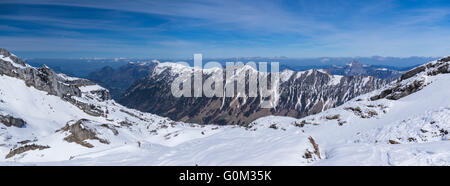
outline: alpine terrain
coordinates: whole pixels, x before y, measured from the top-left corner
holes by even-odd
[[[166,86],[158,87],[157,81],[169,82],[180,68],[171,64],[158,64],[150,76],[130,89],[128,95],[133,96],[155,94],[161,103],[150,100],[138,105],[134,102],[122,101],[141,108],[146,105],[155,105],[162,110],[148,110],[178,119],[183,115],[190,117],[182,120],[203,123],[213,123],[219,119],[212,116],[242,118],[237,120],[229,119],[224,122],[232,125],[205,125],[173,121],[167,118],[127,108],[112,100],[108,90],[88,80],[58,74],[46,66],[39,68],[32,67],[5,49],[0,49],[0,165],[357,165],[450,165],[449,136],[450,102],[449,98],[450,57],[437,60],[408,71],[397,80],[385,85],[380,80],[369,77],[351,77],[333,76],[324,71],[312,70],[303,72],[283,71],[281,75],[281,93],[275,110],[258,110],[258,99],[242,98],[199,100],[178,100],[162,97],[167,90]],[[244,119],[273,114],[283,116],[266,116],[253,121]],[[199,114],[185,115],[182,110],[194,111]],[[199,108],[193,108],[189,101],[195,101]],[[170,112],[169,105],[182,113]],[[198,120],[201,116],[210,120]],[[226,110],[218,109],[228,106]]]
[[[152,72],[146,77],[135,82],[118,101],[125,106],[139,110],[165,116],[177,121],[191,122],[200,124],[241,125],[245,126],[256,119],[266,116],[272,115],[287,116],[299,118],[318,113],[341,104],[357,96],[377,89],[385,85],[388,81],[368,76],[348,76],[332,75],[326,70],[312,70],[297,72],[286,70],[280,72],[279,94],[274,97],[275,108],[265,108],[259,107],[262,101],[260,93],[255,97],[249,97],[249,77],[257,77],[259,72],[255,69],[247,65],[233,66],[235,76],[225,77],[225,69],[220,68],[202,69],[204,81],[219,73],[224,74],[223,83],[225,91],[234,80],[234,97],[174,97],[171,92],[171,84],[184,73],[190,73],[191,77],[183,78],[185,79],[193,77],[194,71],[201,70],[170,62],[162,63],[156,61]],[[245,95],[240,94],[236,88],[239,78],[246,79],[246,86]]]

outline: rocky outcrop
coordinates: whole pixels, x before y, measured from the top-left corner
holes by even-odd
[[[81,90],[77,87],[92,85],[96,84],[86,79],[75,78],[71,78],[61,74],[58,74],[44,64],[41,68],[35,68],[28,65],[22,60],[13,55],[5,49],[0,49],[0,75],[6,75],[12,77],[18,78],[24,80],[27,86],[31,86],[39,90],[47,92],[51,95],[62,97],[67,95],[79,97],[81,96]],[[111,97],[109,95],[108,96],[104,96],[106,99]]]
[[[87,114],[96,117],[105,116],[105,112],[98,106],[94,104],[84,103],[86,102],[79,101],[75,99],[70,96],[63,96],[63,99],[68,102],[76,106],[81,110]]]
[[[321,159],[322,159],[320,152],[319,146],[311,136],[308,139],[311,144],[313,147],[313,151],[311,151],[308,149],[306,149],[306,151],[302,158],[309,160],[309,162],[315,161]]]
[[[57,131],[57,132],[64,131],[69,133],[69,135],[68,136],[64,138],[64,140],[71,143],[73,142],[78,144],[89,148],[95,147],[91,144],[85,141],[86,140],[97,140],[101,143],[106,144],[110,144],[107,140],[99,138],[96,133],[94,129],[92,129],[85,125],[86,123],[90,122],[90,121],[86,119],[82,119],[72,124],[70,124],[71,122],[67,123],[66,126]]]
[[[10,151],[5,157],[7,159],[8,159],[16,155],[21,154],[28,151],[37,150],[43,150],[51,147],[47,146],[45,146],[33,144],[29,145],[26,145],[22,147],[20,147]]]
[[[21,128],[25,127],[26,122],[23,120],[22,119],[13,117],[14,116],[6,115],[7,116],[0,115],[0,123],[2,123],[6,126],[9,127],[13,126],[16,127]]]
[[[400,80],[405,80],[410,78],[421,72],[425,71],[426,69],[426,67],[425,66],[422,66],[415,68],[407,72],[401,76]]]
[[[402,75],[398,81],[393,83],[379,94],[369,98],[373,101],[385,98],[391,100],[397,100],[407,96],[420,90],[424,88],[427,84],[426,79],[422,77],[429,76],[435,76],[439,74],[445,74],[450,73],[450,57],[446,57],[438,60],[437,61],[420,66],[409,71]],[[424,76],[419,78],[410,80],[411,78],[418,76]]]
[[[26,64],[23,60],[20,59],[16,56],[10,53],[10,52],[3,48],[0,48],[0,56],[3,56],[5,58],[9,58],[11,59],[13,63],[23,66],[27,65]]]
[[[384,98],[392,100],[398,100],[409,95],[422,89],[425,85],[425,81],[421,80],[422,81],[414,81],[411,83],[406,85],[402,85],[400,84],[394,87],[388,88],[384,90],[378,95],[374,96],[370,98],[372,101],[378,100]]]
[[[144,79],[138,80],[119,101],[123,105],[143,111],[165,116],[175,120],[195,123],[208,124],[223,124],[246,125],[258,118],[270,115],[288,116],[299,118],[318,113],[330,108],[340,105],[349,100],[357,96],[380,88],[388,82],[373,77],[351,76],[333,76],[328,72],[321,70],[311,70],[302,72],[284,71],[280,73],[281,80],[278,101],[276,107],[271,109],[260,107],[261,101],[260,94],[256,97],[237,97],[236,87],[234,97],[185,97],[177,98],[172,95],[171,90],[171,84],[178,75],[171,65],[166,64],[158,66],[154,73]],[[212,76],[208,73],[204,72],[204,80]],[[248,95],[248,84],[246,87],[246,95]],[[254,70],[250,70],[250,73],[258,73]],[[244,76],[248,80],[249,75]],[[180,70],[178,66],[176,70]]]
[[[72,97],[80,97],[83,95],[80,87],[97,85],[94,83],[85,79],[68,77],[63,74],[58,74],[44,64],[41,68],[35,68],[28,65],[24,62],[4,49],[0,49],[0,75],[4,75],[24,80],[26,85],[48,93],[48,94],[57,96],[75,105],[88,114],[94,116],[105,116],[104,112],[96,106],[94,105],[78,101]],[[89,91],[88,94],[95,95],[99,101],[111,100],[111,96],[108,90],[103,89]]]

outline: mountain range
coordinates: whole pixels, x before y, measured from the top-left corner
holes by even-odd
[[[88,80],[57,73],[47,66],[33,67],[4,49],[0,50],[0,165],[446,165],[450,165],[449,141],[450,91],[447,87],[450,79],[450,56],[417,67],[406,72],[397,79],[388,83],[375,83],[385,81],[371,77],[347,77],[332,75],[322,70],[311,70],[302,72],[286,71],[281,72],[284,99],[298,101],[303,88],[317,95],[308,102],[300,101],[300,108],[309,108],[305,105],[319,105],[316,113],[311,111],[300,118],[273,115],[261,117],[244,125],[207,125],[182,122],[125,107],[113,100],[108,90]],[[173,64],[159,63],[149,77],[139,80],[125,94],[158,85],[148,80],[160,77],[166,83],[176,76]],[[289,101],[283,102],[282,96],[276,108],[287,111],[296,107]],[[368,87],[369,81],[375,84],[363,91],[360,87]],[[311,82],[318,82],[322,86],[311,86]],[[330,92],[336,92],[324,97],[318,95]],[[167,93],[150,88],[155,93]],[[341,101],[341,105],[330,106]],[[350,93],[342,93],[346,88]],[[304,84],[296,81],[309,82]]]
[[[340,105],[349,100],[357,96],[377,89],[386,84],[387,81],[368,76],[347,76],[331,75],[328,71],[322,70],[312,70],[297,72],[286,70],[279,72],[280,79],[279,86],[279,94],[275,101],[276,106],[272,108],[261,108],[260,106],[262,101],[260,93],[254,97],[249,96],[249,87],[246,83],[246,90],[244,95],[238,94],[237,88],[233,88],[235,92],[233,97],[181,97],[179,98],[172,96],[171,89],[172,82],[188,69],[189,73],[193,76],[194,68],[190,67],[181,67],[177,64],[173,63],[163,63],[155,62],[153,71],[146,77],[135,82],[117,101],[125,106],[146,112],[154,113],[178,121],[190,122],[203,124],[238,125],[246,125],[258,118],[270,115],[288,116],[299,118],[318,113],[330,108]],[[258,71],[246,65],[234,67],[236,76],[246,78],[258,76]],[[224,85],[231,82],[238,83],[235,77],[227,77],[222,80]],[[203,70],[204,79],[211,77],[211,73],[218,73],[210,69]],[[226,74],[225,69],[215,69],[224,74]]]

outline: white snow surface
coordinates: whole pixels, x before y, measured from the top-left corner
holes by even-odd
[[[99,85],[82,87],[83,96],[75,100],[94,105],[107,112],[106,116],[95,117],[87,114],[74,105],[60,98],[28,86],[21,80],[6,76],[0,76],[0,115],[8,115],[23,119],[26,123],[24,128],[10,127],[0,124],[0,165],[293,165],[441,165],[450,166],[450,143],[448,134],[450,114],[450,74],[440,74],[436,76],[428,76],[423,72],[405,82],[417,79],[425,79],[428,85],[419,91],[397,101],[384,99],[370,101],[370,97],[379,94],[381,90],[357,97],[341,106],[301,119],[287,117],[271,116],[258,119],[246,127],[234,126],[199,125],[172,121],[166,118],[126,108],[111,100],[99,101],[91,91],[101,89]],[[81,119],[88,119],[82,126],[95,132],[100,139],[108,140],[108,145],[97,140],[85,140],[95,147],[90,148],[65,140],[69,133],[60,129]],[[25,146],[21,142],[29,139],[29,143],[51,147],[43,150],[31,150],[6,159],[6,155],[12,150]],[[288,73],[283,78],[290,78],[293,74]]]
[[[98,85],[89,85],[87,86],[82,86],[78,88],[83,92],[88,92],[101,90],[105,90],[106,89]]]

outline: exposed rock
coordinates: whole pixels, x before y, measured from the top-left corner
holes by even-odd
[[[274,129],[276,129],[274,130],[278,129],[278,126],[276,124],[273,124],[268,127]]]
[[[351,76],[353,77],[334,76],[322,70],[311,70],[302,72],[282,71],[280,76],[286,76],[280,83],[279,94],[279,98],[275,108],[261,108],[261,95],[258,93],[257,97],[248,97],[249,89],[248,82],[249,76],[259,73],[253,69],[242,66],[235,67],[236,72],[239,72],[238,76],[246,79],[245,97],[238,97],[236,87],[234,97],[182,97],[178,98],[173,96],[171,92],[171,83],[180,75],[169,65],[163,65],[163,67],[158,66],[156,71],[144,79],[138,80],[119,101],[122,105],[142,111],[156,114],[167,117],[173,120],[203,124],[238,125],[244,126],[261,117],[270,115],[287,116],[299,118],[318,113],[342,104],[355,97],[382,87],[387,81],[371,77]],[[204,71],[203,82],[212,76]],[[268,84],[271,85],[270,78]],[[225,85],[226,80],[223,80]]]
[[[24,145],[29,143],[33,141],[30,140],[24,140],[17,143],[20,144]]]
[[[102,90],[98,90],[90,91],[90,93],[97,95],[100,100],[98,101],[102,101],[111,100],[112,98],[108,90],[104,89],[100,89]]]
[[[389,142],[388,140],[389,144],[400,144],[400,143],[394,140],[389,140]]]
[[[117,129],[112,125],[108,124],[101,124],[103,125],[99,125],[106,128],[112,131],[113,133],[113,134],[117,136],[119,133]]]
[[[51,147],[47,146],[45,146],[33,144],[31,145],[26,145],[10,151],[6,156],[5,158],[7,159],[19,154],[21,154],[28,151],[35,150],[43,150]]]
[[[2,123],[6,126],[8,127],[15,126],[13,127],[23,128],[25,126],[26,122],[23,120],[22,119],[13,117],[9,115],[3,116],[4,115],[0,115],[0,123]]]
[[[69,124],[70,122],[66,124],[67,125],[56,132],[65,131],[70,133],[70,135],[63,139],[69,142],[74,142],[81,145],[90,148],[95,147],[91,144],[85,141],[86,140],[90,139],[91,140],[97,140],[101,143],[106,144],[110,144],[107,140],[97,137],[97,134],[94,129],[88,128],[87,126],[83,125],[85,123],[90,121],[86,119],[82,119],[78,121],[71,125]]]
[[[400,84],[394,87],[388,88],[383,91],[378,95],[369,98],[373,101],[385,98],[387,99],[394,100],[398,100],[420,90],[425,86],[425,81],[423,80],[419,80],[421,81],[416,80],[409,84],[405,85]]]
[[[372,110],[363,110],[359,107],[347,107],[343,109],[349,111],[350,111],[354,113],[355,115],[360,117],[363,118],[371,118],[378,115],[378,113],[376,111]],[[372,108],[374,107],[370,107],[368,108]],[[382,108],[384,107],[379,106]]]
[[[395,83],[394,83],[389,87],[384,90],[378,95],[369,98],[373,101],[385,98],[392,100],[397,100],[423,89],[426,85],[425,79],[423,78],[412,81],[405,81],[420,74],[424,76],[434,76],[440,74],[445,74],[450,73],[450,57],[446,57],[436,61],[436,62],[426,64],[413,69],[407,72]]]
[[[340,116],[338,113],[337,115],[327,116],[326,117],[327,120],[336,120],[340,118]]]
[[[25,66],[26,65],[24,61],[20,59],[16,56],[10,53],[10,52],[3,48],[0,48],[0,55],[3,55],[5,57],[9,57],[13,62],[22,66]]]
[[[62,98],[68,102],[71,103],[76,106],[84,112],[89,115],[97,117],[101,116],[105,116],[105,112],[102,109],[95,105],[82,102],[78,101],[79,100],[74,99],[70,96],[63,96]]]
[[[410,78],[421,72],[425,71],[426,69],[426,67],[425,66],[421,66],[419,67],[412,69],[414,70],[409,71],[402,75],[400,79],[403,80],[409,79]]]
[[[314,159],[318,158],[316,159],[321,159],[321,157],[320,150],[318,145],[312,137],[310,136],[308,139],[309,141],[312,145],[314,150],[311,153],[311,151],[307,149],[304,155],[303,154],[303,158],[308,159],[316,160]]]
[[[0,75],[4,75],[24,80],[27,86],[31,86],[39,90],[43,91],[48,92],[48,94],[57,96],[63,98],[69,98],[73,96],[77,97],[81,97],[82,93],[79,87],[92,85],[96,84],[86,79],[75,78],[71,78],[66,76],[62,74],[58,74],[44,64],[41,68],[35,68],[25,64],[25,62],[19,59],[15,56],[11,54],[5,49],[0,49],[0,54],[5,57],[9,57],[16,65],[7,60],[0,59]],[[97,90],[92,92],[92,94],[97,94],[102,101],[111,99],[111,97],[108,90]],[[83,106],[85,110],[89,110],[87,106]],[[75,101],[71,101],[71,103],[76,103]],[[90,114],[97,115],[99,114],[94,113]]]

